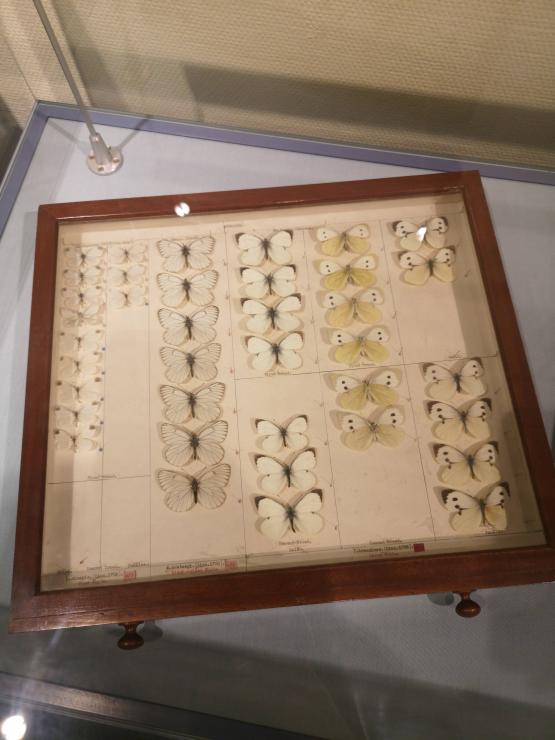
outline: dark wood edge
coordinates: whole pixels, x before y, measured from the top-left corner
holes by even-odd
[[[554,473],[551,458],[480,179],[476,171],[422,176],[274,188],[46,205],[39,208],[23,448],[10,631],[19,631],[172,617],[196,614],[437,591],[461,591],[545,581],[555,578],[555,551],[552,546],[369,561],[252,572],[95,587],[40,593],[40,576],[52,333],[58,225],[62,223],[129,218],[140,219],[172,215],[176,202],[187,201],[193,214],[327,203],[342,203],[463,192],[470,224],[526,454],[549,543],[554,542],[555,526]]]

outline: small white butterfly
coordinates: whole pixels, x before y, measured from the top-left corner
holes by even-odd
[[[208,270],[189,277],[183,277],[176,275],[166,273],[162,273],[157,276],[157,281],[162,293],[162,302],[167,306],[175,308],[180,306],[186,302],[190,302],[198,306],[205,306],[212,302],[214,297],[212,291],[218,280],[218,273],[214,270]]]
[[[455,278],[452,266],[455,261],[455,252],[453,248],[442,248],[431,256],[425,257],[414,252],[405,252],[400,255],[399,260],[399,264],[405,271],[403,274],[404,281],[413,285],[424,285],[432,276],[443,282],[453,282]]]
[[[77,328],[89,325],[97,324],[103,322],[103,307],[97,304],[90,304],[80,309],[76,310],[68,308],[60,307],[61,322],[63,327],[68,328]]]
[[[254,369],[262,371],[267,371],[271,369],[276,365],[280,365],[288,370],[298,369],[302,364],[302,358],[296,351],[301,349],[304,342],[302,334],[298,333],[292,333],[287,335],[277,342],[271,342],[265,339],[251,336],[247,338],[247,351],[253,356],[252,361],[252,365]]]
[[[398,446],[402,442],[405,435],[400,426],[404,420],[404,415],[400,409],[391,407],[380,413],[376,420],[366,419],[354,414],[346,415],[342,420],[342,428],[345,433],[345,443],[349,448],[359,451],[368,449],[375,442],[385,446],[392,447]]]
[[[460,410],[448,404],[440,402],[429,402],[427,406],[429,415],[433,421],[437,422],[434,427],[434,435],[445,442],[455,443],[463,433],[475,438],[480,439],[488,437],[490,432],[487,420],[491,413],[491,401],[487,399],[481,399]]]
[[[144,265],[138,264],[133,264],[126,268],[113,267],[109,268],[107,275],[107,282],[110,287],[117,287],[126,286],[134,284],[139,284],[143,282],[146,273]]]
[[[62,451],[70,451],[74,453],[89,452],[97,449],[98,443],[89,437],[76,433],[71,433],[62,429],[54,429],[54,439],[55,447]]]
[[[99,353],[88,353],[78,357],[62,356],[60,360],[58,372],[61,378],[70,378],[79,375],[96,375],[100,370],[100,363],[103,356]]]
[[[395,388],[399,383],[399,376],[395,370],[387,369],[362,380],[343,375],[337,377],[335,383],[335,390],[341,394],[338,398],[338,403],[342,408],[350,410],[359,410],[363,408],[367,401],[383,406],[392,405],[398,402],[398,394]]]
[[[98,265],[102,259],[104,253],[102,248],[97,246],[89,247],[66,247],[64,250],[65,264],[70,268],[80,271],[84,270],[88,267]]]
[[[279,425],[269,420],[261,419],[256,419],[256,430],[258,434],[265,435],[262,444],[262,448],[266,451],[272,453],[280,452],[284,447],[295,450],[303,448],[308,444],[308,440],[305,434],[307,427],[307,416],[301,415],[296,417],[286,425]]]
[[[57,427],[67,427],[71,429],[78,429],[82,431],[90,429],[95,432],[99,432],[98,421],[98,415],[100,407],[98,401],[90,405],[85,405],[80,408],[62,407],[56,407],[54,408]]]
[[[226,494],[223,488],[228,484],[231,473],[231,467],[227,464],[221,464],[209,468],[194,476],[183,474],[168,470],[158,470],[156,475],[159,485],[166,494],[164,500],[166,507],[175,512],[181,512],[191,510],[197,503],[205,509],[216,509],[223,505],[226,499]]]
[[[165,423],[161,423],[161,436],[164,443],[163,456],[169,464],[179,468],[197,460],[207,465],[213,465],[220,462],[224,456],[224,450],[221,444],[226,438],[228,431],[228,425],[226,421],[221,420],[207,426],[198,431],[194,432],[184,428]]]
[[[289,230],[281,230],[268,237],[263,238],[255,234],[247,233],[240,233],[235,236],[238,246],[242,251],[240,256],[240,260],[242,264],[250,266],[257,266],[262,264],[266,259],[280,265],[286,265],[291,259],[291,252],[288,250],[292,243],[293,232]]]
[[[284,297],[288,296],[294,293],[296,289],[295,283],[296,273],[295,265],[286,265],[267,274],[251,268],[242,268],[240,272],[243,281],[245,285],[245,293],[250,298],[259,299],[269,294]]]
[[[445,401],[449,400],[457,393],[473,396],[479,396],[486,392],[486,387],[481,378],[484,374],[484,370],[480,360],[473,359],[465,362],[458,372],[454,372],[440,365],[434,364],[423,365],[424,378],[429,383],[428,394],[436,400]]]
[[[172,347],[162,347],[160,351],[161,358],[166,367],[166,377],[170,382],[184,383],[193,378],[203,381],[213,380],[217,374],[216,364],[220,358],[221,350],[221,345],[216,343],[201,346],[189,352],[185,352]]]
[[[383,294],[377,289],[370,289],[352,297],[348,297],[340,293],[334,292],[326,294],[323,300],[324,307],[329,309],[326,314],[326,321],[330,327],[343,328],[351,324],[354,319],[367,324],[372,324],[381,320],[382,314],[375,304],[383,304]]]
[[[496,486],[486,495],[482,497],[475,497],[457,490],[443,490],[442,495],[443,502],[447,510],[453,514],[450,520],[451,527],[456,531],[462,534],[470,534],[484,529],[505,530],[507,526],[507,518],[506,505],[509,495],[509,485],[504,482]]]
[[[92,286],[88,287],[82,287],[77,289],[67,288],[62,288],[63,305],[67,308],[77,311],[82,311],[91,306],[99,308],[103,300],[103,292],[99,286]]]
[[[434,217],[419,226],[413,222],[405,220],[397,221],[392,224],[395,235],[400,238],[400,243],[403,248],[410,251],[418,250],[424,243],[435,249],[439,249],[444,247],[446,243],[446,233],[449,227],[447,218],[443,217]]]
[[[316,234],[316,238],[320,243],[320,247],[323,253],[329,256],[338,256],[344,249],[359,254],[363,254],[368,251],[369,245],[369,230],[367,225],[360,224],[340,233],[327,226],[317,229]]]
[[[66,286],[77,288],[83,285],[98,285],[101,281],[103,272],[99,267],[93,266],[86,266],[79,269],[65,269],[62,274],[63,280]]]
[[[334,358],[336,362],[351,365],[355,364],[360,360],[376,363],[382,362],[386,360],[389,354],[387,348],[382,344],[389,340],[389,334],[384,327],[375,327],[365,335],[354,336],[344,330],[336,330],[331,333],[330,339],[331,343],[337,347],[334,352]]]
[[[442,482],[452,486],[464,486],[472,480],[476,480],[485,483],[491,483],[500,479],[500,473],[495,464],[497,455],[497,445],[494,441],[481,446],[473,452],[462,452],[450,445],[434,445],[434,457],[438,464],[444,466],[440,471],[439,477]]]
[[[217,336],[214,327],[219,315],[218,306],[212,305],[205,308],[201,308],[190,315],[186,315],[164,308],[159,310],[158,315],[161,326],[165,329],[163,336],[164,341],[169,344],[180,345],[190,341],[195,341],[199,343],[209,343]]]
[[[219,404],[224,395],[225,387],[223,383],[217,382],[195,391],[186,391],[172,386],[164,385],[160,386],[160,394],[165,405],[164,414],[169,421],[179,424],[184,422],[191,418],[204,422],[212,421],[219,416],[221,410]]]
[[[252,299],[242,299],[242,308],[244,313],[250,316],[247,322],[247,328],[251,331],[260,334],[264,334],[269,330],[291,331],[298,328],[300,324],[300,319],[290,314],[301,309],[301,302],[299,294],[294,294],[280,300],[275,306],[267,306],[262,302]]]
[[[289,531],[303,536],[310,537],[317,535],[324,527],[324,521],[319,512],[322,506],[322,492],[318,490],[313,490],[305,494],[295,505],[286,504],[264,497],[257,497],[255,501],[259,516],[264,518],[259,527],[262,533],[273,540],[277,541],[283,538]]]
[[[60,338],[59,349],[64,354],[84,352],[91,352],[99,350],[103,347],[104,336],[102,330],[98,329],[92,329],[83,334],[77,334],[65,332],[60,332]]]
[[[140,307],[148,304],[146,290],[144,286],[138,285],[133,285],[128,287],[119,289],[111,289],[109,292],[109,297],[110,303],[114,308],[118,309],[130,307]]]
[[[324,275],[323,284],[328,290],[337,291],[342,291],[349,284],[361,287],[370,287],[376,283],[376,275],[372,272],[377,266],[377,260],[375,256],[371,255],[367,255],[356,259],[344,266],[329,260],[323,261],[319,264],[319,272]]]
[[[209,256],[213,251],[215,243],[215,239],[211,236],[205,236],[188,242],[175,240],[162,240],[158,242],[158,248],[161,255],[164,259],[163,265],[165,270],[172,272],[179,272],[187,268],[198,270],[205,269],[211,265],[211,260]]]
[[[255,461],[258,472],[262,475],[261,486],[266,493],[277,494],[287,487],[303,491],[312,487],[316,480],[312,471],[317,463],[314,449],[309,449],[300,453],[288,464],[267,456],[260,455],[255,457]]]
[[[141,243],[135,244],[130,243],[126,244],[113,244],[108,246],[108,254],[109,262],[113,264],[121,264],[127,262],[142,263],[145,259],[146,245]]]
[[[96,378],[80,382],[75,382],[57,381],[57,389],[58,397],[61,403],[81,403],[85,404],[93,402],[97,402],[101,400],[103,391],[103,383],[101,378]]]

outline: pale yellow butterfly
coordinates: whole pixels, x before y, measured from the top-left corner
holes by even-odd
[[[507,526],[507,517],[506,506],[509,495],[509,485],[504,482],[495,486],[487,495],[479,497],[472,496],[458,490],[444,490],[441,495],[446,509],[453,514],[450,520],[451,527],[459,533],[464,534],[477,533],[481,530],[488,529],[503,531]]]

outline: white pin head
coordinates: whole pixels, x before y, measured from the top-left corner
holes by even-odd
[[[189,215],[190,211],[190,207],[187,203],[183,202],[179,202],[174,208],[174,210],[177,216],[182,217]]]

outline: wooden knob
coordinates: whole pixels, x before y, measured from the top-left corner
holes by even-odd
[[[456,607],[456,611],[459,616],[466,618],[476,617],[480,613],[481,609],[479,604],[470,598],[470,592],[457,592],[461,599]]]
[[[118,647],[123,650],[132,650],[141,647],[144,643],[144,639],[137,631],[138,628],[143,622],[137,622],[135,623],[124,623],[119,625],[125,629],[125,631],[123,636],[117,642]]]

